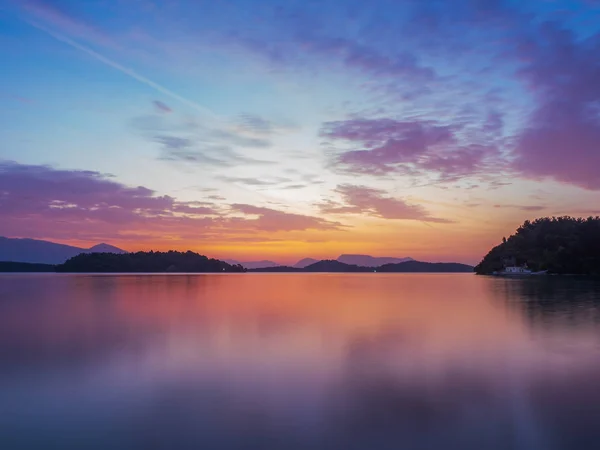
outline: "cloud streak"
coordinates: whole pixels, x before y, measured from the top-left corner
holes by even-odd
[[[221,118],[208,108],[186,98],[142,75],[129,68],[124,66],[105,56],[81,44],[62,34],[56,32],[34,21],[26,20],[28,24],[47,34],[55,39],[68,45],[84,53],[102,63],[159,92],[195,110],[204,116],[216,120],[221,120]]]
[[[157,100],[156,99],[153,103],[155,107],[158,111],[164,113],[168,113],[166,114],[173,112],[173,111],[169,106],[162,102]]]
[[[495,203],[494,208],[501,209],[505,209],[505,208],[531,212],[536,212],[541,211],[547,208],[546,206],[538,205],[525,205],[503,204],[496,204]]]
[[[260,166],[275,165],[274,161],[262,159],[262,156],[271,155],[265,151],[273,145],[271,141],[263,137],[247,136],[241,132],[193,120],[182,119],[177,117],[169,118],[162,113],[139,117],[133,120],[132,124],[136,131],[142,133],[143,137],[153,143],[158,145],[159,153],[158,159],[183,164],[187,167],[198,165],[205,165],[224,168],[230,168],[242,165]]]
[[[210,201],[181,202],[170,196],[159,196],[152,190],[142,186],[130,187],[116,181],[110,177],[94,171],[62,170],[46,166],[24,165],[0,160],[0,235],[22,237],[35,237],[61,239],[89,239],[93,240],[157,238],[174,240],[189,239],[217,239],[258,238],[257,233],[273,233],[309,230],[324,231],[342,229],[342,224],[316,217],[245,204],[235,204],[228,207],[218,205]]]
[[[338,222],[334,222],[319,218],[300,214],[287,213],[269,208],[256,206],[245,204],[232,204],[231,207],[233,211],[246,215],[258,217],[255,222],[257,227],[262,230],[271,231],[283,230],[286,231],[299,231],[311,229],[324,230],[340,230],[344,226]]]
[[[357,214],[373,216],[384,219],[397,220],[417,220],[425,222],[447,223],[451,223],[451,220],[433,217],[422,206],[409,204],[403,200],[390,197],[382,190],[357,185],[345,184],[337,187],[335,192],[340,195],[342,199],[342,203],[338,203],[330,200],[319,204],[321,212],[327,214]]]

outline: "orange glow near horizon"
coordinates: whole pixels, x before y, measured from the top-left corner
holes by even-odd
[[[126,239],[117,237],[106,242],[129,251],[185,251],[190,250],[210,257],[243,261],[270,260],[284,264],[292,264],[303,258],[334,259],[343,254],[367,254],[372,256],[409,257],[422,261],[459,262],[470,264],[477,264],[488,250],[499,243],[502,237],[510,235],[518,225],[518,221],[505,224],[498,222],[504,229],[492,229],[460,224],[446,225],[428,225],[418,222],[397,222],[393,224],[384,221],[373,220],[371,224],[358,226],[350,230],[277,232],[269,233],[258,231],[252,233],[252,242],[244,241],[245,236],[220,237],[202,240],[149,237],[145,239]],[[60,243],[88,248],[100,241],[76,240],[59,240]]]

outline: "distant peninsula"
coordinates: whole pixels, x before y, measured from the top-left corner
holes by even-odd
[[[546,271],[551,274],[593,275],[600,276],[600,217],[578,218],[565,216],[563,217],[546,217],[524,222],[510,238],[503,238],[502,243],[492,249],[475,268],[476,273],[482,275],[488,275],[498,271],[502,271],[507,265],[514,266],[524,266],[533,271]]]

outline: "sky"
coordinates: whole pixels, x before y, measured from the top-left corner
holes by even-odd
[[[600,216],[600,0],[431,0],[263,0],[0,0],[0,236],[26,237],[84,246],[105,242],[130,250],[193,250],[212,257],[292,263],[303,257],[334,258],[345,252],[474,264],[525,220],[551,215]]]

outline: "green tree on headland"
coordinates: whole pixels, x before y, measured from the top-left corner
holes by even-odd
[[[527,220],[517,229],[516,233],[491,250],[475,268],[476,274],[490,274],[495,271],[502,270],[508,261],[514,264],[521,265],[526,264],[532,271],[546,270],[550,273],[567,274],[600,275],[600,217],[578,218],[565,216],[563,217],[540,218],[533,221]]]

